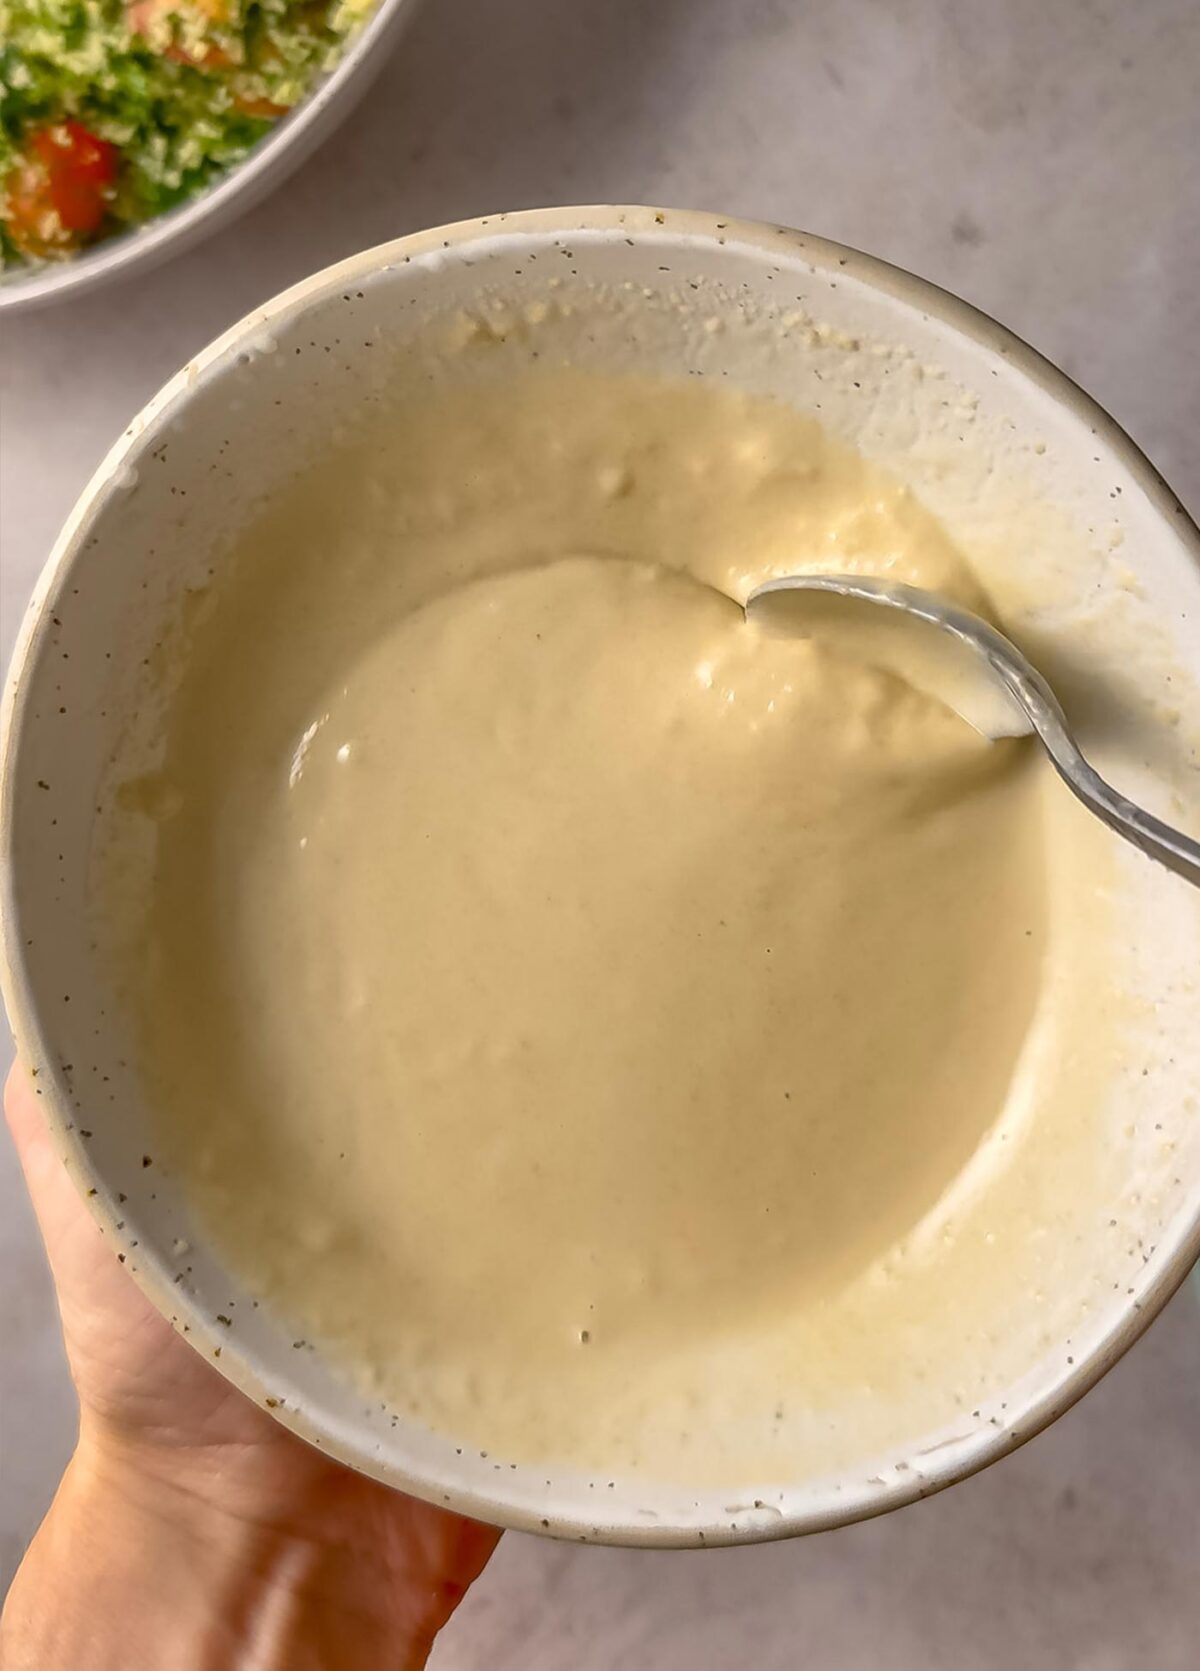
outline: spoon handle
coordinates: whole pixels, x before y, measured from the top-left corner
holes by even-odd
[[[1050,756],[1061,777],[1075,795],[1107,825],[1147,855],[1196,886],[1200,886],[1200,844],[1131,801],[1115,789],[1075,750],[1076,759],[1067,768],[1052,748]]]
[[[994,650],[988,655],[993,666],[1024,706],[1059,775],[1076,796],[1109,827],[1150,857],[1196,886],[1200,886],[1200,843],[1145,810],[1114,789],[1090,764],[1079,749],[1056,697],[1041,676],[1017,655],[999,655]],[[1005,640],[1005,650],[1012,650]]]

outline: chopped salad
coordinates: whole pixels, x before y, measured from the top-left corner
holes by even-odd
[[[196,194],[245,157],[274,122],[303,98],[318,77],[330,68],[377,0],[0,0],[0,262],[6,265],[68,258],[86,245],[144,222]]]

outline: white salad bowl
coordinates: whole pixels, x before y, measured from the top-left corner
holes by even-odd
[[[419,0],[381,0],[330,71],[316,82],[311,91],[267,132],[244,159],[195,196],[131,229],[91,245],[65,260],[16,266],[0,274],[0,310],[31,308],[96,289],[115,280],[147,269],[187,248],[244,213],[284,181],[327,138],[367,92],[412,15]]]

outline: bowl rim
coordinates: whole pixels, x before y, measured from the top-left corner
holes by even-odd
[[[25,708],[25,671],[49,626],[48,600],[66,571],[84,555],[88,529],[127,459],[144,451],[208,374],[217,374],[263,331],[347,287],[400,264],[472,244],[565,234],[636,238],[648,243],[747,247],[760,256],[799,256],[820,272],[855,278],[908,304],[1009,362],[1028,380],[1087,424],[1093,436],[1130,475],[1175,534],[1200,575],[1200,530],[1160,474],[1112,417],[1052,363],[992,317],[926,279],[845,245],[781,226],[708,213],[628,205],[552,207],[501,213],[431,228],[371,248],[307,277],[247,315],[188,361],[129,424],[85,486],[56,541],[27,606],[0,701],[0,984],[20,1058],[44,1062],[37,1086],[44,1118],[80,1195],[111,1241],[122,1242],[103,1194],[86,1195],[95,1175],[85,1147],[72,1135],[70,1095],[34,1006],[23,942],[18,932],[13,851],[16,752]],[[1138,1299],[1123,1299],[1120,1312],[1097,1348],[1051,1388],[1012,1414],[1018,1428],[982,1429],[967,1449],[896,1475],[866,1500],[809,1505],[763,1524],[630,1522],[604,1527],[543,1504],[539,1511],[491,1499],[484,1493],[380,1464],[366,1440],[347,1439],[290,1404],[272,1409],[273,1417],[330,1456],[415,1497],[503,1527],[579,1541],[641,1547],[690,1548],[770,1541],[855,1523],[923,1499],[982,1470],[1040,1433],[1091,1389],[1141,1336],[1200,1259],[1200,1210]],[[225,1347],[217,1370],[262,1407],[270,1390],[232,1340],[149,1263],[139,1261],[133,1278],[160,1312],[187,1314],[196,1348]]]
[[[146,221],[61,261],[14,268],[0,275],[0,313],[32,310],[150,267],[187,248],[261,200],[306,159],[352,105],[351,82],[355,96],[366,91],[420,0],[376,0],[375,7],[332,67],[295,106],[279,119],[244,156],[206,189]]]

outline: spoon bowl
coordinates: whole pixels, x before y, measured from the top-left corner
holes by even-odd
[[[853,649],[946,704],[988,739],[1036,734],[1064,782],[1087,808],[1138,849],[1195,885],[1200,885],[1200,843],[1170,826],[1121,794],[1096,772],[1080,751],[1062,708],[1046,680],[1010,640],[978,616],[930,592],[906,584],[852,575],[813,573],[778,577],[753,590],[745,602],[746,619],[764,631],[802,636],[832,629]]]

